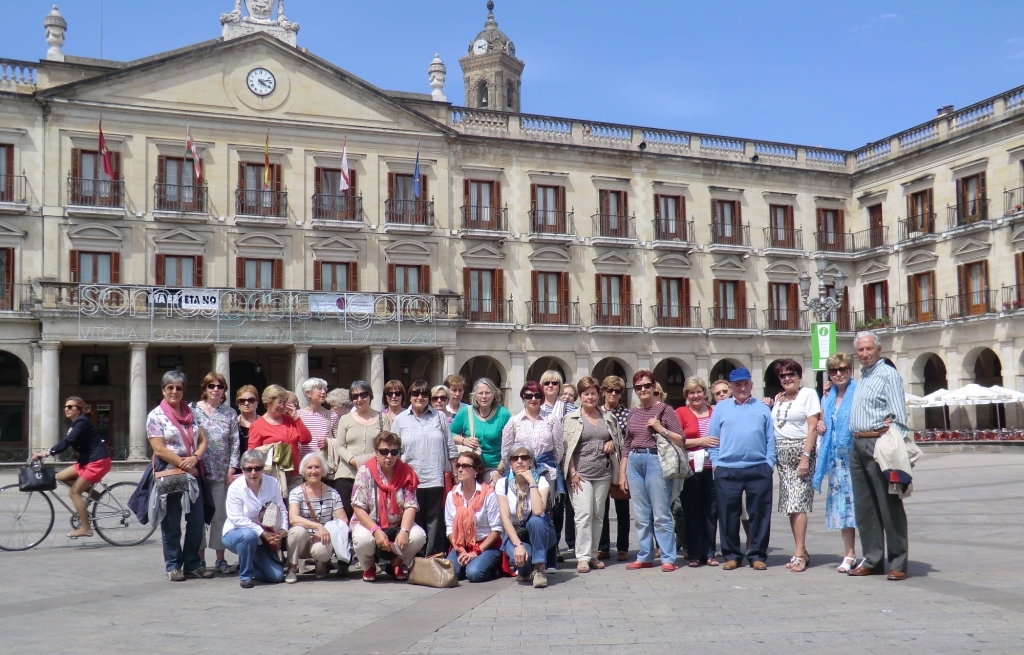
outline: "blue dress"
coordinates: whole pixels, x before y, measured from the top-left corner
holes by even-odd
[[[834,385],[823,401],[822,406],[826,429],[819,451],[813,485],[820,493],[823,477],[827,474],[829,479],[825,510],[825,518],[826,528],[830,530],[856,527],[849,455],[853,437],[850,429],[849,412],[856,384],[851,380],[844,394],[844,402],[837,408],[837,390]]]

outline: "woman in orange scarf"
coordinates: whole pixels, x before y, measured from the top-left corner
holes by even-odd
[[[481,482],[484,466],[480,455],[472,451],[459,454],[456,464],[457,483],[447,497],[445,503],[445,517],[448,537],[452,547],[448,557],[455,568],[459,579],[467,579],[471,582],[484,582],[496,576],[501,559],[500,543],[502,527],[496,496],[492,487]]]

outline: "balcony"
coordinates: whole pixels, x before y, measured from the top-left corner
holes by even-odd
[[[894,307],[876,307],[856,313],[855,329],[858,331],[863,330],[879,330],[891,328],[893,324]]]
[[[655,238],[652,245],[656,249],[669,250],[692,251],[696,246],[694,222],[681,219],[668,219],[658,217],[653,222]]]
[[[120,180],[75,178],[68,177],[67,181],[68,185],[68,197],[67,212],[69,216],[78,216],[102,218],[112,218],[123,217],[126,213],[123,205],[124,183]]]
[[[4,283],[0,283],[0,311],[20,311],[29,307],[33,291],[31,284]]]
[[[597,332],[638,331],[643,328],[642,315],[642,308],[641,304],[595,303],[591,305],[593,319],[590,331]]]
[[[701,306],[686,306],[667,304],[660,304],[651,308],[653,317],[654,325],[652,332],[683,330],[695,330],[699,331],[703,329],[701,311]]]
[[[576,329],[581,325],[579,307],[579,302],[541,301],[528,301],[526,305],[530,326],[536,329],[558,328],[565,329]]]
[[[821,231],[815,232],[816,248],[817,252],[828,253],[831,259],[856,260],[874,256],[888,247],[888,226],[877,226],[864,231],[843,233],[837,232]]]
[[[891,322],[894,327],[902,328],[931,323],[941,321],[941,302],[934,298],[926,300],[895,305]]]
[[[836,329],[838,333],[849,333],[854,332],[854,327],[857,323],[856,312],[848,310],[838,310],[830,313],[826,318],[826,322],[831,322],[836,324]],[[817,321],[816,316],[813,320]]]
[[[208,189],[204,186],[163,184],[158,182],[154,187],[154,219],[161,220],[196,223],[205,222],[209,217],[207,207]]]
[[[808,315],[808,310],[776,309],[764,309],[765,331],[780,331],[809,332]]]
[[[385,233],[407,234],[420,235],[434,233],[435,225],[434,201],[410,200],[388,198],[385,202]]]
[[[756,308],[747,309],[743,308],[719,306],[714,306],[709,309],[712,330],[738,330],[757,331]]]
[[[555,243],[566,245],[575,241],[574,213],[554,210],[540,210],[534,209],[528,212],[529,220],[529,242]]]
[[[508,211],[507,207],[474,206],[461,206],[461,224],[458,236],[464,238],[492,240],[503,240],[508,238]]]
[[[1024,307],[1024,286],[1017,285],[1007,286],[1002,287],[1002,310],[1005,312],[1016,312]]]
[[[1014,189],[1004,191],[1004,216],[1024,215],[1024,187],[1019,187]]]
[[[979,198],[947,206],[947,230],[954,230],[962,228],[976,227],[983,229],[988,227],[988,198]]]
[[[996,313],[1002,308],[998,300],[999,290],[985,290],[946,297],[946,315],[948,319],[953,320],[962,319]]]
[[[750,224],[743,225],[732,223],[715,222],[709,225],[711,236],[710,252],[725,252],[746,253],[752,250],[750,238]]]
[[[25,176],[9,175],[0,175],[0,213],[15,214],[23,214],[28,211],[27,192],[27,180]]]
[[[903,248],[913,245],[933,242],[939,240],[936,231],[936,214],[931,212],[898,220],[898,245]]]
[[[258,190],[250,189],[235,189],[235,223],[239,225],[268,226],[283,226],[287,224],[288,204],[287,191]]]
[[[622,216],[614,214],[592,214],[593,230],[591,244],[595,246],[611,246],[630,247],[637,244],[635,228],[635,216]]]
[[[484,298],[467,298],[463,297],[463,315],[469,323],[475,323],[499,326],[503,329],[508,329],[508,325],[515,323],[512,300]]]
[[[358,196],[342,194],[313,194],[312,199],[312,225],[317,228],[323,229],[349,231],[358,231],[364,226],[363,215],[362,197]]]
[[[769,227],[763,228],[764,246],[764,254],[771,256],[801,256],[803,252],[802,230],[785,228]]]

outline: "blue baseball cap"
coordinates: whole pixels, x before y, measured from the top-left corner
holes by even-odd
[[[729,382],[733,382],[746,381],[752,380],[751,374],[749,370],[745,368],[738,368],[730,372],[729,377]]]

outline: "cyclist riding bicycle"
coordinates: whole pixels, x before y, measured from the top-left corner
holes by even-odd
[[[69,495],[82,523],[78,529],[67,534],[68,538],[92,537],[93,533],[87,510],[87,502],[83,496],[111,470],[111,460],[104,442],[89,419],[84,415],[85,403],[80,397],[72,396],[67,398],[64,404],[65,417],[71,421],[71,426],[63,439],[47,451],[33,455],[33,460],[39,460],[62,452],[72,447],[79,453],[77,462],[56,474],[56,479],[70,486]]]

